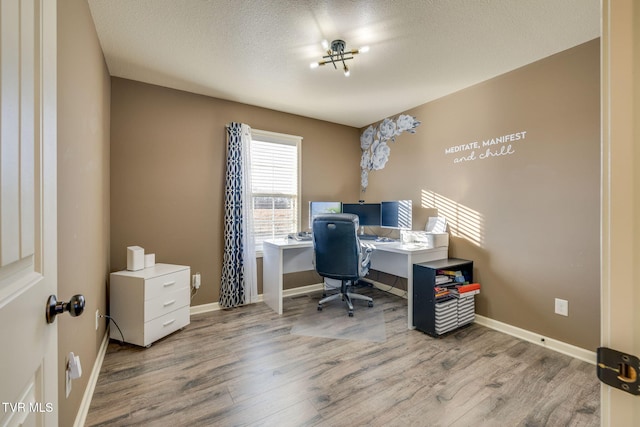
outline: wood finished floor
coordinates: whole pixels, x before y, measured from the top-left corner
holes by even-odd
[[[227,311],[219,311],[192,316],[190,326],[155,343],[147,349],[110,342],[87,417],[86,426],[464,426],[600,426],[599,383],[592,365],[475,324],[442,338],[434,339],[418,331],[406,330],[406,300],[375,289],[362,289],[358,291],[372,296],[377,307],[384,307],[387,341],[382,343],[311,337],[289,334],[296,320],[309,304],[316,304],[320,294],[285,298],[284,315],[278,316],[262,303]],[[357,303],[355,315],[368,307]]]

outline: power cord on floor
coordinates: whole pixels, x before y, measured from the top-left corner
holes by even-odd
[[[376,277],[374,281],[378,284],[378,286],[374,286],[378,289],[384,292],[390,293],[394,294],[390,291],[395,288],[396,288],[400,281],[399,277],[395,276],[394,282],[391,284],[386,284],[380,281],[380,272],[376,270],[371,271],[376,273]],[[366,279],[361,281],[365,283],[365,287],[369,285],[373,286],[373,283],[369,282]],[[408,294],[407,290],[404,290],[402,297],[406,298]],[[380,284],[384,284],[388,286],[387,290],[379,286]]]
[[[108,319],[108,321],[111,321],[116,327],[120,333],[121,337],[121,341],[120,344],[123,345],[124,343],[124,338],[123,334],[121,330],[114,319],[111,316],[107,315],[99,315],[99,317]]]

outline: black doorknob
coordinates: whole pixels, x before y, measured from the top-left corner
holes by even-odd
[[[76,294],[67,302],[59,302],[55,295],[50,295],[47,301],[46,310],[46,317],[47,323],[53,323],[57,315],[62,313],[68,311],[71,316],[74,317],[81,315],[84,310],[85,304],[85,297],[80,294]]]

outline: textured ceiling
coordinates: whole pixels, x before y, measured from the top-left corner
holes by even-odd
[[[600,0],[337,0],[333,1],[273,0],[88,0],[109,71],[111,75],[353,126],[360,127],[504,73],[600,36]],[[310,70],[309,63],[320,60],[324,52],[320,41],[338,39],[346,40],[348,50],[368,45],[371,51],[350,61],[351,77],[329,66]]]

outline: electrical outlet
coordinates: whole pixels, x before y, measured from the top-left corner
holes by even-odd
[[[99,310],[96,310],[95,323],[95,330],[97,331],[99,327],[99,321],[100,317]]]
[[[192,280],[192,284],[194,289],[199,289],[199,288],[201,284],[201,277],[200,273],[197,273],[193,275]]]
[[[556,298],[555,301],[555,313],[560,315],[567,316],[568,316],[568,301],[563,299]]]

